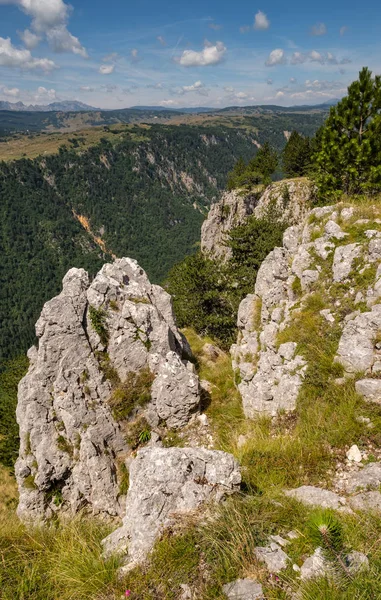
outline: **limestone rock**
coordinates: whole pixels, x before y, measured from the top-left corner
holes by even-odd
[[[353,445],[346,453],[347,459],[350,461],[357,462],[355,463],[360,463],[362,459],[362,455],[357,445]]]
[[[352,493],[362,489],[373,489],[378,487],[381,483],[381,463],[370,463],[361,470],[357,472],[351,473],[345,483],[345,488],[348,493]]]
[[[23,520],[41,520],[58,511],[76,512],[81,509],[108,516],[123,515],[123,508],[119,503],[118,461],[124,458],[129,449],[119,425],[114,419],[109,402],[112,392],[111,378],[124,382],[129,373],[149,369],[155,376],[153,398],[146,410],[171,427],[181,427],[197,409],[199,401],[197,376],[191,371],[191,364],[182,360],[183,354],[189,355],[189,346],[175,325],[170,296],[159,286],[151,285],[145,273],[134,260],[124,258],[104,266],[91,283],[84,269],[71,269],[64,278],[62,293],[45,304],[36,326],[39,345],[29,351],[30,367],[19,387],[17,417],[20,428],[20,450],[16,471],[20,495],[18,513]]]
[[[370,312],[362,313],[357,316],[353,319],[346,322],[339,344],[336,360],[342,364],[348,373],[352,373],[365,372],[369,371],[376,360],[377,356],[375,351],[374,344],[378,332],[381,328],[381,304],[374,305]]]
[[[218,501],[225,495],[238,491],[241,479],[238,465],[233,456],[220,451],[213,451],[200,448],[165,448],[153,447],[140,450],[130,466],[130,485],[127,496],[125,516],[122,526],[105,539],[103,543],[106,556],[115,553],[128,554],[126,558],[128,568],[142,561],[152,549],[155,542],[163,530],[171,525],[175,515],[193,511],[206,501]]]
[[[361,252],[361,246],[356,243],[346,245],[337,247],[334,254],[333,269],[333,282],[341,282],[345,280],[349,275],[351,270],[354,259],[360,256]]]
[[[358,494],[349,498],[349,502],[352,509],[357,510],[369,510],[374,511],[381,512],[381,493],[378,491],[371,491]]]
[[[355,385],[357,392],[365,398],[365,399],[378,404],[381,404],[381,379],[363,379],[357,381]]]
[[[307,505],[316,506],[320,506],[324,508],[329,508],[337,510],[343,507],[343,503],[341,497],[334,492],[325,489],[312,486],[301,486],[301,487],[284,492],[286,496],[293,498]]]
[[[243,195],[240,190],[234,190],[223,194],[219,202],[212,205],[207,218],[203,224],[201,234],[201,249],[203,253],[212,257],[226,260],[231,257],[231,252],[225,243],[231,230],[245,222],[248,217],[254,214],[258,218],[264,218],[270,210],[272,218],[278,216],[279,220],[290,225],[298,223],[305,215],[310,201],[313,195],[313,186],[307,179],[299,178],[277,182],[272,184],[262,192],[260,187],[252,192]]]
[[[269,546],[255,548],[255,553],[258,559],[259,560],[265,563],[270,573],[278,573],[287,568],[289,557],[276,542],[272,542]]]
[[[301,567],[300,574],[302,581],[326,576],[330,574],[331,570],[330,566],[328,562],[325,558],[323,552],[321,548],[317,548],[312,556],[308,557],[305,561]]]
[[[262,585],[250,579],[237,579],[239,580],[223,585],[223,591],[226,597],[230,600],[264,600],[263,590]]]
[[[346,560],[346,565],[349,572],[353,575],[357,574],[360,571],[369,569],[369,560],[365,554],[357,551],[353,551],[347,555]]]

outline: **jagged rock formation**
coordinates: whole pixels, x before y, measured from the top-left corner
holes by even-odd
[[[127,496],[125,516],[122,526],[103,541],[106,555],[113,553],[126,554],[127,569],[144,560],[162,531],[171,525],[176,515],[193,511],[206,501],[218,501],[224,496],[238,490],[241,479],[238,465],[233,456],[224,452],[207,450],[202,448],[166,448],[154,447],[140,450],[130,466],[130,485]]]
[[[290,225],[298,223],[302,220],[306,213],[313,193],[313,188],[310,182],[304,178],[298,178],[274,183],[265,189],[264,193],[255,190],[249,193],[244,193],[238,189],[223,194],[219,202],[212,205],[207,218],[202,225],[201,238],[201,249],[203,253],[209,255],[213,258],[221,258],[227,260],[230,256],[230,249],[226,247],[225,242],[228,237],[230,230],[242,224],[249,216],[254,215],[258,218],[262,218],[268,215]]]
[[[369,219],[360,219],[360,211],[338,205],[334,207],[326,207],[313,209],[301,224],[292,226],[285,231],[282,248],[275,248],[267,257],[258,271],[254,294],[248,295],[241,303],[238,315],[239,338],[231,350],[239,390],[242,396],[245,415],[251,418],[260,413],[275,415],[280,409],[293,410],[307,369],[305,354],[293,338],[292,326],[296,323],[311,295],[318,294],[318,301],[327,303],[320,311],[320,316],[333,331],[340,330],[336,361],[343,365],[345,377],[356,377],[362,372],[366,376],[356,383],[357,391],[370,401],[381,403],[381,388],[379,376],[381,369],[381,221],[373,216]]]
[[[20,450],[16,471],[20,494],[18,513],[23,520],[44,519],[58,510],[76,512],[83,507],[95,514],[122,515],[125,509],[120,502],[118,467],[130,449],[118,418],[121,413],[124,421],[144,414],[145,422],[154,427],[161,423],[172,428],[182,427],[198,409],[200,399],[198,378],[191,364],[183,359],[191,354],[188,344],[175,325],[170,297],[163,289],[150,283],[145,273],[134,260],[124,258],[103,266],[91,284],[84,269],[71,269],[64,278],[62,293],[45,304],[36,326],[39,345],[29,350],[30,368],[19,386],[17,417],[20,428]],[[142,372],[152,385],[151,398],[144,396],[145,405],[139,408],[140,398],[133,395],[133,381],[127,378],[133,373],[137,380]],[[120,412],[115,414],[115,401]]]

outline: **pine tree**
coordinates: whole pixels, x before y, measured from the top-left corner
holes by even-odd
[[[372,194],[381,191],[381,76],[372,77],[372,72],[367,68],[363,68],[359,75],[359,79],[351,84],[348,89],[348,95],[340,101],[336,107],[332,107],[326,123],[321,132],[321,137],[318,149],[315,155],[316,179],[320,196],[329,200],[334,199],[344,193],[349,195],[365,193]]]
[[[249,166],[249,170],[253,172],[260,173],[262,177],[262,183],[266,185],[271,184],[271,176],[277,168],[278,164],[278,155],[275,149],[267,142],[258,150],[258,151],[254,158],[250,161]]]
[[[293,131],[287,143],[283,152],[283,167],[285,174],[289,177],[296,177],[305,175],[307,173],[311,159],[311,149],[310,138],[301,136],[297,131]]]
[[[238,161],[236,163],[233,168],[233,169],[230,173],[229,171],[227,185],[228,190],[231,190],[237,187],[237,182],[241,176],[245,173],[247,166],[242,157],[239,157]]]

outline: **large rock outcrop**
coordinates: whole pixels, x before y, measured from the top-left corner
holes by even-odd
[[[184,358],[191,353],[188,344],[175,325],[170,297],[163,289],[150,283],[145,273],[134,260],[124,258],[104,266],[91,283],[84,269],[71,269],[64,278],[62,292],[46,304],[35,327],[40,344],[29,351],[30,367],[19,387],[17,417],[20,428],[20,450],[16,471],[20,494],[18,513],[23,520],[44,519],[59,510],[75,512],[84,508],[96,514],[116,516],[124,514],[124,506],[120,503],[118,467],[123,461],[130,449],[111,400],[116,397],[125,419],[132,419],[141,414],[152,428],[160,424],[173,428],[181,427],[199,410],[199,382],[191,364]],[[137,377],[142,373],[148,373],[152,386],[150,399],[146,397],[144,407],[131,391],[133,381],[128,378],[133,373]],[[128,396],[129,407],[123,405],[124,393]]]
[[[247,296],[240,305],[238,317],[239,338],[231,350],[239,390],[242,396],[245,415],[251,418],[259,414],[275,415],[279,410],[293,411],[308,366],[304,351],[293,338],[295,326],[312,294],[316,294],[316,302],[321,305],[319,318],[325,327],[340,332],[336,360],[343,365],[346,377],[357,377],[364,372],[365,378],[356,383],[357,390],[371,401],[381,403],[381,267],[381,221],[374,216],[368,219],[360,219],[361,213],[352,207],[338,206],[313,209],[299,225],[292,226],[285,231],[282,248],[275,248],[263,262],[258,272],[254,293]],[[373,213],[378,214],[376,206]]]
[[[229,236],[229,232],[234,228],[244,223],[249,216],[254,215],[258,218],[270,217],[290,225],[298,223],[302,220],[308,210],[313,191],[313,186],[307,178],[297,178],[274,183],[261,192],[261,186],[251,192],[244,192],[240,190],[225,192],[217,203],[213,204],[206,219],[203,224],[201,234],[201,249],[203,253],[212,257],[226,260],[231,256],[231,252],[225,243]]]
[[[124,524],[103,541],[106,556],[115,553],[124,555],[127,569],[144,560],[165,528],[169,527],[177,516],[193,511],[206,502],[221,500],[224,496],[239,490],[241,479],[239,467],[233,456],[221,451],[213,451],[202,448],[166,448],[154,447],[140,450],[130,466],[130,486],[128,490]]]

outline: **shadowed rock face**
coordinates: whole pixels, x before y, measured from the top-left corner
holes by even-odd
[[[309,203],[313,195],[313,187],[307,178],[297,178],[274,183],[266,188],[263,192],[259,191],[244,193],[240,190],[234,190],[223,194],[219,202],[212,205],[207,218],[203,224],[201,234],[201,249],[203,253],[212,257],[226,260],[230,258],[232,252],[225,243],[229,236],[229,232],[234,228],[244,223],[247,218],[254,214],[257,218],[264,218],[268,216],[273,219],[278,217],[279,221],[291,225],[299,223],[304,217],[308,209]]]
[[[64,278],[62,293],[45,304],[36,326],[39,345],[29,350],[30,368],[19,386],[17,417],[20,428],[20,450],[16,471],[20,494],[18,513],[23,520],[44,519],[59,510],[75,512],[83,507],[95,514],[114,516],[123,514],[125,508],[120,505],[117,469],[118,460],[123,460],[129,449],[109,406],[112,389],[110,379],[124,382],[129,373],[147,369],[153,373],[152,399],[143,410],[145,418],[153,426],[160,423],[175,429],[187,423],[199,407],[199,382],[190,363],[182,359],[190,353],[189,346],[176,327],[169,295],[159,286],[151,285],[145,273],[134,260],[124,258],[104,266],[90,285],[86,271],[72,268]]]
[[[238,465],[233,456],[221,451],[213,451],[200,448],[169,448],[151,447],[139,451],[136,458],[130,465],[130,485],[127,497],[125,516],[122,527],[115,531],[103,541],[106,555],[117,553],[126,555],[127,569],[134,566],[145,558],[164,529],[170,526],[175,516],[193,511],[206,501],[219,501],[224,496],[239,490],[241,477]]]

